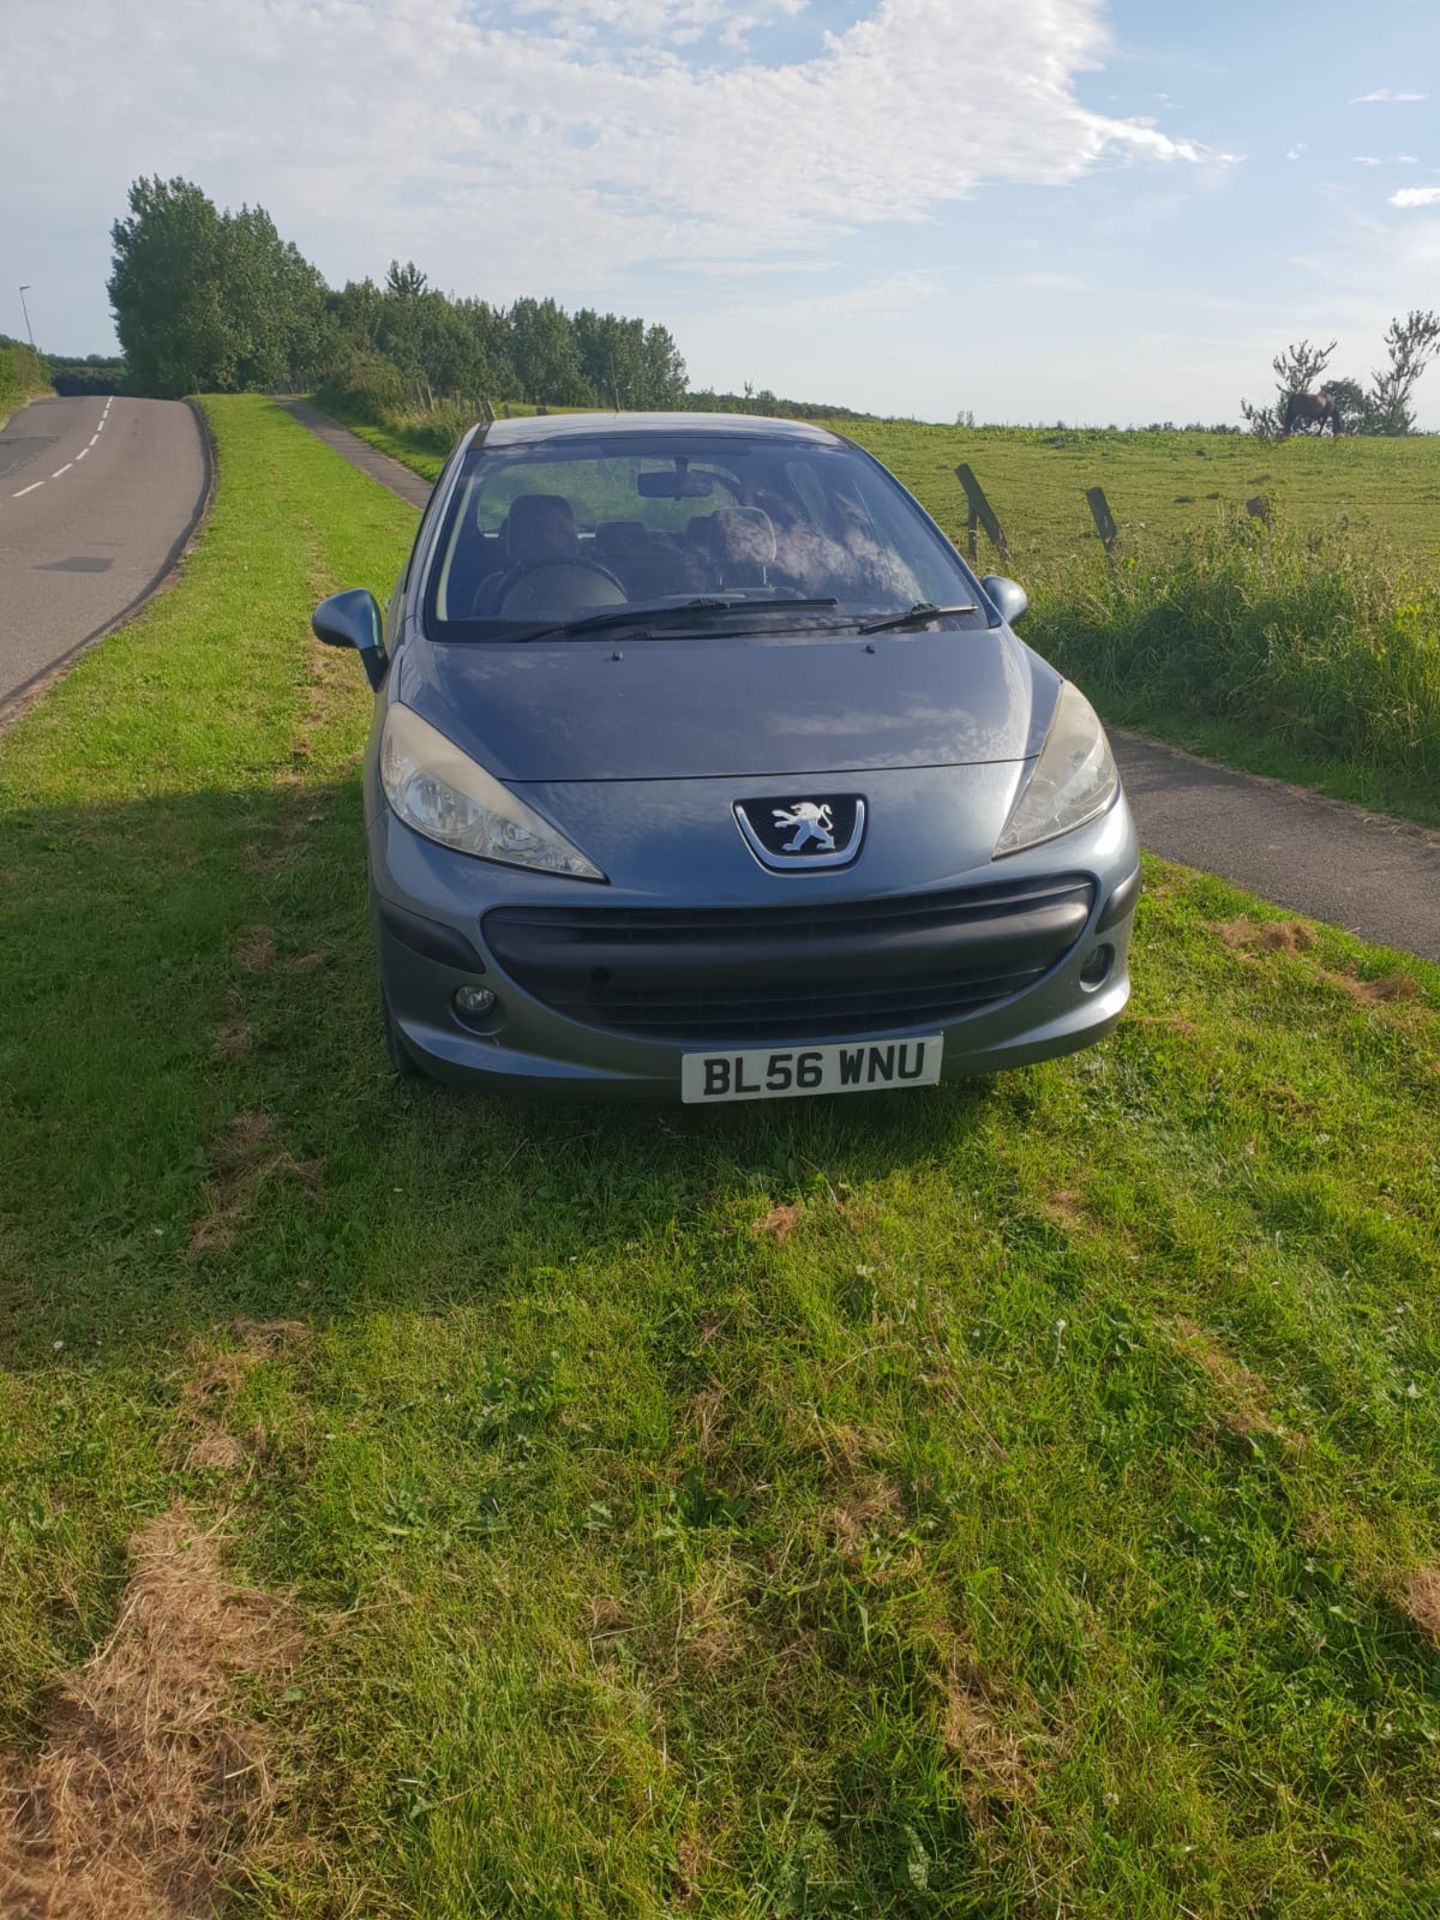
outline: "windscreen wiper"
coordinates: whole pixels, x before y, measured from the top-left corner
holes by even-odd
[[[508,638],[524,642],[554,637],[570,637],[622,626],[647,626],[660,620],[737,612],[781,613],[832,610],[839,604],[836,598],[805,598],[763,601],[712,596],[702,596],[681,602],[667,601],[654,606],[623,605],[575,621],[551,624],[523,631]]]
[[[860,626],[859,633],[865,635],[890,630],[899,630],[911,625],[922,625],[941,617],[979,612],[979,607],[974,603],[951,605],[939,605],[921,602],[914,605],[906,611]]]

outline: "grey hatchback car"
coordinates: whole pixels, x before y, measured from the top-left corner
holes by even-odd
[[[385,1035],[395,1069],[464,1084],[714,1103],[926,1085],[1055,1056],[1096,1041],[1118,1021],[1128,997],[1127,951],[1140,878],[1136,837],[1103,728],[1083,695],[1013,635],[1026,596],[1012,581],[975,575],[911,495],[859,446],[815,425],[729,415],[575,415],[503,420],[465,436],[438,480],[386,617],[364,589],[334,595],[313,616],[322,641],[357,648],[376,697],[363,789]]]

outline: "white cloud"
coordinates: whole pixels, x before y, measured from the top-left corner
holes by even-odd
[[[1305,151],[1305,143],[1297,141],[1286,153],[1285,158],[1289,161],[1298,161]]]
[[[381,269],[392,254],[417,258],[437,284],[508,298],[521,291],[595,289],[637,265],[789,256],[871,223],[923,222],[992,181],[1057,188],[1080,178],[1104,156],[1153,165],[1199,165],[1221,157],[1147,122],[1098,114],[1077,99],[1076,76],[1102,63],[1108,43],[1097,0],[872,0],[865,16],[785,66],[707,56],[691,35],[797,12],[793,0],[451,0],[240,0],[220,8],[183,0],[50,0],[6,19],[7,79],[0,77],[0,177],[41,223],[104,232],[137,173],[187,173],[221,201],[259,200],[332,278]]]
[[[729,0],[511,0],[516,18],[542,18],[553,32],[574,34],[577,28],[592,27],[634,40],[688,46],[714,32],[726,47],[743,47],[756,28],[776,19],[801,14],[809,0],[751,0],[751,4],[738,8]]]
[[[1378,88],[1350,100],[1349,104],[1385,104],[1418,103],[1424,101],[1427,96],[1423,93],[1406,90],[1394,90],[1387,88]]]
[[[1440,186],[1425,186],[1401,189],[1390,195],[1389,204],[1401,208],[1416,208],[1440,204]]]

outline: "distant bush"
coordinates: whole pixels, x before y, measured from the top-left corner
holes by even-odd
[[[49,369],[45,359],[27,345],[0,335],[0,423],[30,400],[51,390]]]
[[[1098,697],[1189,717],[1231,721],[1307,750],[1373,764],[1429,782],[1440,778],[1440,590],[1416,580],[1412,569],[1359,544],[1344,531],[1306,536],[1234,512],[1157,556],[1128,558],[1111,567],[1098,560],[1041,593],[1027,638]]]
[[[688,411],[737,413],[776,418],[868,421],[880,417],[831,403],[807,402],[782,398],[767,389],[745,391],[740,393],[705,390],[687,392],[682,403]]]
[[[126,367],[123,358],[116,356],[89,355],[83,358],[50,358],[51,385],[56,393],[63,396],[110,394],[124,391],[126,384]]]
[[[378,353],[358,351],[348,356],[325,380],[318,389],[317,398],[326,411],[352,422],[381,426],[388,426],[396,414],[414,404],[416,397],[416,382],[407,380],[397,367]]]

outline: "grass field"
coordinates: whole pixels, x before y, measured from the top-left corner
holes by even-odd
[[[186,1533],[282,1613],[299,1645],[247,1663],[217,1627],[210,1658],[243,1741],[214,1775],[269,1783],[249,1801],[190,1807],[176,1848],[212,1843],[240,1914],[282,1916],[1014,1916],[1014,1920],[1322,1920],[1432,1915],[1440,1904],[1440,971],[1276,916],[1220,882],[1151,863],[1140,919],[1135,1013],[1092,1055],[916,1097],[708,1114],[543,1110],[394,1087],[381,1061],[365,918],[357,765],[369,705],[355,664],[309,642],[307,608],[331,587],[392,580],[414,516],[260,398],[211,401],[220,482],[211,520],[177,587],[92,653],[0,742],[0,1745],[5,1782],[61,1778],[77,1722],[52,1713],[49,1688],[99,1648],[112,1712],[116,1647],[143,1692],[134,1585]],[[173,1798],[153,1732],[110,1753],[155,1842]]]
[[[1440,572],[1440,437],[1322,439],[1304,436],[1268,445],[1245,435],[1038,429],[952,429],[901,422],[853,422],[843,429],[887,464],[953,536],[964,537],[967,504],[954,470],[961,461],[971,464],[1001,522],[1017,572],[1092,552],[1099,546],[1084,494],[1088,487],[1102,485],[1121,534],[1121,552],[1142,550],[1214,522],[1218,511],[1264,494],[1301,531],[1328,531],[1343,519],[1354,533],[1412,553]]]

